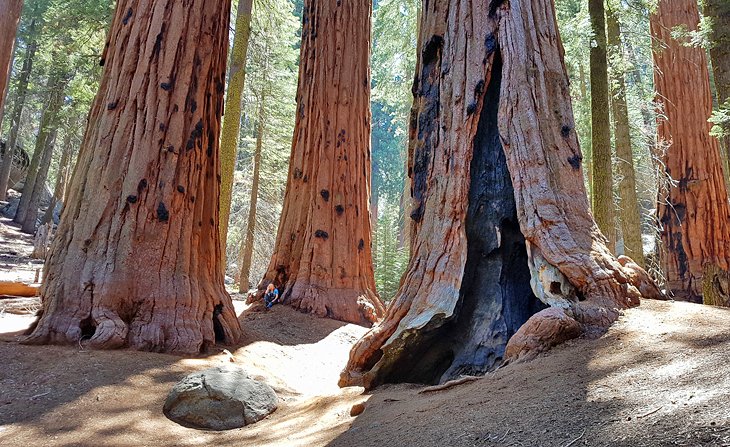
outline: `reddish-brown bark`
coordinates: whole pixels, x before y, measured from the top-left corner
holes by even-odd
[[[0,0],[0,102],[0,122],[2,122],[4,108],[4,104],[10,77],[11,65],[16,34],[23,5],[23,0]]]
[[[369,205],[371,161],[370,154],[370,74],[369,70],[371,11],[371,1],[305,0],[296,119],[286,194],[274,252],[267,271],[259,286],[260,292],[271,282],[282,289],[284,302],[298,309],[318,315],[369,326],[380,318],[385,310],[376,293],[372,263]]]
[[[70,186],[69,199],[46,265],[42,315],[28,343],[75,343],[86,339],[93,348],[114,348],[127,346],[135,349],[195,354],[217,341],[235,342],[240,336],[240,327],[230,299],[224,288],[218,227],[219,172],[219,134],[223,102],[230,2],[156,0],[148,2],[119,0],[102,63],[106,66]]]
[[[667,172],[675,182],[668,187],[667,194],[660,197],[658,215],[662,224],[663,259],[668,289],[681,299],[701,301],[703,272],[709,263],[727,272],[730,266],[730,212],[718,141],[709,135],[711,125],[708,121],[712,111],[712,101],[707,60],[705,50],[687,45],[672,38],[671,33],[677,26],[696,31],[699,23],[699,14],[696,0],[660,0],[656,13],[651,16],[651,32],[658,45],[654,53],[657,100],[662,106],[663,119],[658,122],[658,138],[668,146],[663,161]]]
[[[586,194],[565,66],[552,0],[513,0],[508,3],[467,0],[451,1],[429,2],[423,11],[410,159],[410,175],[415,208],[413,214],[412,258],[399,291],[383,321],[355,345],[339,384],[372,387],[388,381],[440,381],[460,372],[480,372],[501,362],[522,359],[565,339],[601,331],[617,318],[619,309],[637,305],[640,297],[660,297],[659,291],[643,270],[625,258],[622,263],[612,256],[592,216]],[[536,314],[506,343],[515,310],[525,315],[537,311],[523,293],[498,292],[498,298],[480,293],[469,273],[475,266],[484,266],[483,275],[496,275],[495,282],[515,287],[531,282],[536,297],[553,308]],[[519,224],[516,235],[510,225],[509,204],[502,195],[487,199],[474,209],[474,199],[485,200],[478,193],[480,188],[503,188],[494,174],[507,167],[514,187],[513,217]],[[484,135],[499,136],[506,159],[492,158],[492,165],[475,163],[478,152],[493,146]],[[488,220],[494,209],[506,218],[486,230],[492,237],[475,234],[470,228]],[[500,339],[483,360],[483,341],[494,336]],[[480,258],[502,253],[503,257],[493,264],[482,264]],[[492,121],[485,111],[499,104],[499,115]],[[482,249],[473,259],[472,245],[483,242]],[[519,270],[526,270],[529,262],[528,277],[520,278]],[[491,93],[495,83],[502,83],[496,94]],[[518,258],[523,265],[508,263]]]

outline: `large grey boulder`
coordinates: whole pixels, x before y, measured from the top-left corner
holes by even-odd
[[[251,379],[243,370],[234,366],[222,366],[191,374],[175,385],[166,400],[163,411],[168,418],[182,425],[194,428],[220,430],[239,428],[259,421],[277,409],[278,398],[272,388],[265,383]]]

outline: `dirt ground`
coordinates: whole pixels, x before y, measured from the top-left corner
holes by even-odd
[[[363,328],[304,315],[279,305],[269,312],[260,312],[237,303],[246,337],[240,346],[230,348],[236,363],[273,386],[282,403],[273,415],[253,426],[226,432],[205,432],[182,427],[164,418],[161,408],[170,388],[185,374],[229,361],[223,352],[195,359],[129,351],[91,351],[78,347],[33,347],[20,345],[18,331],[29,325],[33,317],[0,313],[0,446],[309,446],[528,446],[730,446],[730,310],[681,303],[644,301],[640,308],[630,310],[599,340],[575,340],[531,362],[506,367],[478,381],[440,392],[420,394],[421,386],[389,384],[366,396],[361,388],[337,389],[336,382],[351,345],[365,332]],[[365,401],[367,410],[359,417],[349,417],[351,406]],[[0,249],[8,243],[0,231]]]

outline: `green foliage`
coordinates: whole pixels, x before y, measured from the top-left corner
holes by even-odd
[[[298,71],[299,22],[294,12],[294,3],[288,0],[254,0],[250,40],[246,67],[247,75],[244,93],[244,107],[240,143],[234,182],[227,251],[229,262],[229,275],[237,270],[237,259],[245,235],[252,184],[254,155],[257,137],[258,113],[261,101],[264,102],[264,121],[261,178],[257,208],[253,258],[250,278],[262,277],[273,249],[286,185],[296,106],[295,101]]]
[[[373,259],[375,270],[376,286],[381,298],[387,303],[393,299],[399,287],[401,277],[407,266],[409,255],[408,250],[403,244],[403,237],[399,230],[401,226],[399,209],[397,205],[385,200],[375,231]]]
[[[74,152],[81,143],[86,117],[96,94],[102,71],[99,61],[115,5],[111,0],[26,0],[16,41],[16,50],[4,122],[0,128],[0,132],[6,139],[10,129],[10,113],[16,102],[17,81],[22,66],[26,48],[34,42],[38,45],[29,87],[29,93],[24,105],[19,134],[19,144],[32,153],[40,119],[51,89],[62,88],[65,96],[57,145],[70,133]],[[47,183],[51,185],[55,182],[61,151],[57,146]],[[58,83],[49,82],[49,79],[58,79]]]

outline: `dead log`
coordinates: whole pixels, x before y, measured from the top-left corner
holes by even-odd
[[[0,281],[0,295],[4,296],[17,297],[33,297],[39,295],[39,287],[30,285],[20,282],[12,282]]]

